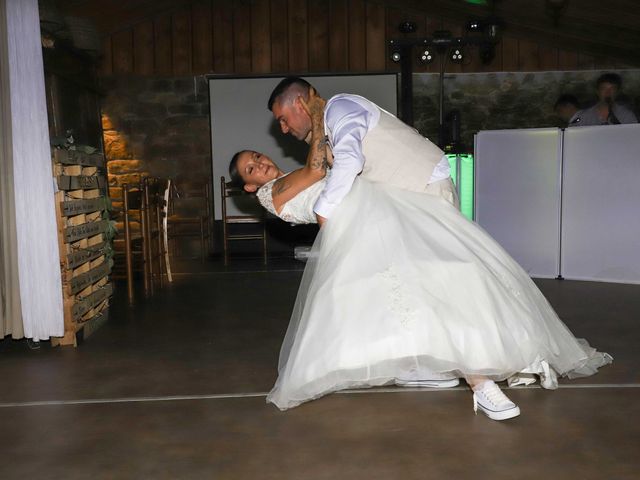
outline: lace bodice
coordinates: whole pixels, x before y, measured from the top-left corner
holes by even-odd
[[[277,178],[262,186],[257,192],[257,196],[262,206],[271,213],[288,222],[298,224],[302,224],[317,223],[316,217],[313,208],[326,183],[326,177],[301,192],[292,199],[285,203],[278,215],[273,204],[272,189]]]

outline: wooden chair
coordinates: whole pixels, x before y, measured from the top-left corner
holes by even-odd
[[[156,281],[162,289],[165,273],[169,278],[168,269],[168,264],[166,261],[165,238],[165,222],[163,217],[166,215],[165,196],[169,181],[155,178],[144,178],[144,209],[145,216],[144,220],[145,230],[144,238],[147,253],[146,272],[148,279],[149,294],[153,295]]]
[[[134,287],[134,270],[141,271],[143,275],[144,289],[146,295],[149,291],[149,279],[147,273],[148,259],[147,244],[143,235],[147,229],[146,223],[147,219],[144,197],[144,183],[133,186],[124,183],[122,189],[123,207],[122,214],[124,229],[124,239],[115,241],[114,246],[121,242],[125,243],[121,249],[124,255],[128,297],[129,303],[134,303],[135,298]]]
[[[241,215],[231,216],[227,215],[227,199],[231,197],[248,194],[243,189],[226,182],[225,178],[223,175],[220,180],[221,184],[221,204],[223,228],[224,264],[227,267],[229,258],[229,241],[261,240],[263,245],[263,253],[264,263],[267,264],[267,247],[266,224],[263,216]],[[249,224],[261,225],[261,229],[260,233],[249,234],[245,233],[235,233],[233,234],[229,232],[229,226],[234,225],[251,225]]]
[[[156,282],[162,288],[165,273],[170,281],[170,274],[166,260],[165,223],[164,213],[167,208],[164,200],[168,181],[152,178],[145,178],[139,184],[133,185],[123,184],[122,202],[122,217],[124,235],[114,240],[115,254],[123,258],[124,274],[118,275],[118,271],[114,271],[114,278],[125,278],[127,282],[127,292],[129,303],[135,303],[135,283],[134,275],[140,271],[143,280],[144,296],[149,298],[154,292]]]
[[[162,221],[163,227],[163,240],[164,248],[165,266],[167,277],[168,282],[172,283],[172,274],[170,264],[169,250],[168,233],[168,226],[169,208],[170,194],[172,187],[172,183],[171,178],[167,180],[166,188],[163,195]]]
[[[176,256],[175,240],[179,238],[190,237],[198,237],[200,241],[200,247],[201,261],[204,262],[206,255],[212,250],[213,234],[213,217],[212,212],[213,208],[210,181],[206,179],[204,183],[190,185],[173,182],[169,192],[167,226],[167,241],[172,246],[171,253]],[[190,208],[196,209],[197,213],[183,213]]]

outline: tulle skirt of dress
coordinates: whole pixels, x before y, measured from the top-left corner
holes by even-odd
[[[526,273],[481,227],[465,218],[453,207],[439,197],[411,192],[358,178],[351,191],[319,233],[306,266],[280,356],[278,380],[266,400],[283,410],[337,390],[392,384],[396,378],[420,378],[425,372],[458,376],[484,375],[498,381],[508,379],[513,383],[529,383],[535,375],[541,377],[543,387],[556,388],[558,374],[573,377],[592,375],[601,366],[611,362],[611,356],[596,351],[573,336]]]

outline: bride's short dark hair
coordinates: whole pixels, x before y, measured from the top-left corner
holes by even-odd
[[[245,183],[239,172],[237,165],[239,157],[242,153],[246,152],[248,150],[242,150],[235,153],[232,158],[229,165],[229,169],[230,181],[234,186],[243,187]]]
[[[273,105],[280,96],[287,92],[289,88],[293,85],[304,88],[307,92],[311,86],[311,84],[305,80],[299,77],[293,76],[289,76],[280,81],[273,91],[268,101],[268,108],[271,112]]]

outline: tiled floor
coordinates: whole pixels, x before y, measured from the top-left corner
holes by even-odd
[[[508,394],[521,406],[522,416],[501,424],[473,414],[470,390],[463,387],[446,391],[382,389],[332,395],[283,413],[263,400],[275,379],[278,353],[301,274],[301,264],[281,259],[265,268],[256,262],[238,261],[228,270],[213,262],[197,268],[196,274],[177,274],[173,285],[151,300],[127,308],[123,287],[117,292],[109,322],[77,348],[50,348],[45,342],[39,350],[29,350],[25,342],[0,341],[0,453],[0,479],[330,479],[613,479],[637,479],[640,475],[640,286],[546,280],[537,283],[573,333],[614,356],[615,362],[592,378],[564,382],[556,392],[537,388],[511,389]],[[195,269],[185,265],[174,268],[177,272]]]

